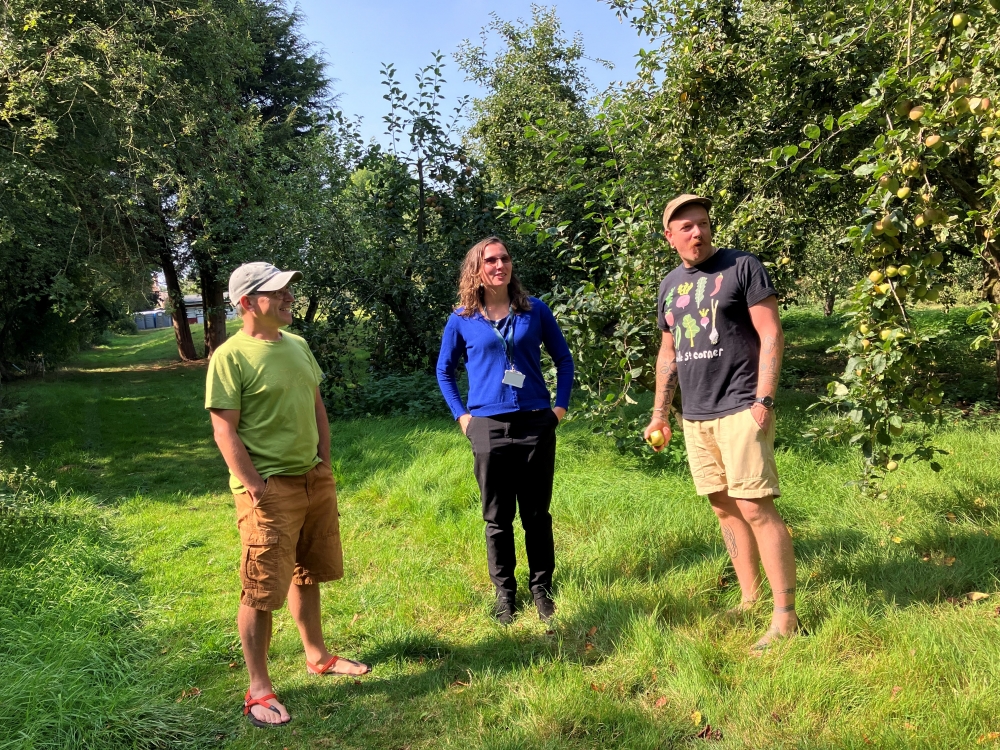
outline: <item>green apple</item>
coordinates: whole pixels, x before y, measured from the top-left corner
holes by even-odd
[[[971,78],[967,77],[958,77],[952,81],[949,87],[949,92],[953,94],[968,88],[971,84]]]

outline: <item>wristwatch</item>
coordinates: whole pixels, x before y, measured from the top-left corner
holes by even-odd
[[[773,409],[774,405],[774,399],[770,396],[764,396],[766,397],[757,398],[754,403],[759,403],[767,409]]]

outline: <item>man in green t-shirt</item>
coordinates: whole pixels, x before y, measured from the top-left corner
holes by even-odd
[[[304,339],[280,329],[292,322],[290,283],[301,279],[300,271],[282,271],[267,263],[247,263],[233,271],[229,284],[230,299],[242,315],[243,328],[216,350],[209,363],[205,406],[210,412],[216,442],[230,470],[230,487],[234,493],[242,547],[240,570],[242,590],[237,622],[251,683],[244,699],[244,713],[256,727],[276,726],[290,722],[290,715],[275,697],[265,661],[272,631],[272,612],[281,607],[287,597],[304,646],[309,673],[359,675],[371,671],[367,665],[330,654],[325,645],[321,628],[319,583],[344,576],[335,484],[331,469],[329,423],[318,387],[323,374]]]

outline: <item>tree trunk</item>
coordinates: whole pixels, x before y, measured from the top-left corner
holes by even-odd
[[[424,241],[425,231],[425,190],[423,170],[423,159],[419,157],[416,164],[418,176],[418,205],[416,229],[417,233],[417,241],[418,245],[422,245]]]
[[[825,293],[823,310],[824,312],[824,316],[828,317],[833,314],[836,298],[836,290],[830,289]]]
[[[975,230],[977,241],[983,244],[985,251],[987,276],[985,286],[985,297],[992,304],[1000,304],[1000,243],[995,237],[987,238],[983,226],[977,226]],[[978,182],[979,175],[967,173],[963,175],[958,174],[948,162],[942,162],[939,168],[946,180],[964,202],[974,209],[988,215],[989,210],[984,203],[982,191],[973,187],[972,182]],[[997,384],[997,399],[1000,400],[1000,341],[994,340],[995,354],[995,369]]]
[[[204,314],[204,329],[206,357],[210,359],[214,352],[227,339],[226,324],[226,302],[224,296],[224,288],[218,278],[218,266],[211,258],[199,263],[199,273],[201,284]]]
[[[995,305],[1000,303],[1000,245],[994,240],[985,242],[987,262],[984,295],[987,301]],[[994,357],[996,384],[996,397],[1000,402],[1000,339],[994,338]],[[978,238],[984,241],[981,229],[977,231]]]
[[[317,294],[313,294],[309,296],[309,300],[304,319],[305,324],[311,324],[313,323],[318,310],[319,298]]]
[[[200,359],[196,351],[187,317],[187,313],[171,250],[165,235],[160,248],[160,257],[169,297],[174,332],[180,358],[184,361],[194,361]]]
[[[406,295],[400,292],[396,294],[382,294],[382,301],[401,325],[411,341],[414,351],[418,353],[418,358],[427,363],[435,364],[437,359],[431,360],[423,333],[415,322],[415,317],[409,313]]]

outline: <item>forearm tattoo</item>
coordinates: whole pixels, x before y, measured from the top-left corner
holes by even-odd
[[[675,354],[666,352],[662,348],[657,360],[657,369],[656,378],[657,388],[655,396],[654,414],[660,415],[665,421],[678,384],[678,371]]]
[[[737,559],[738,555],[738,549],[734,532],[732,530],[729,526],[723,526],[722,529],[725,543],[730,555],[733,560]]]
[[[780,377],[780,373],[783,351],[783,341],[776,335],[767,335],[762,339],[761,344],[758,378],[758,389],[766,395],[776,396]]]

